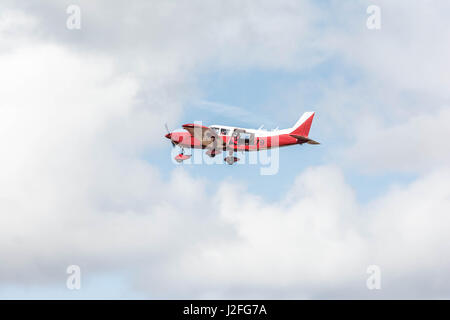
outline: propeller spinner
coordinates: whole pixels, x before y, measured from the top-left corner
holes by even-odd
[[[167,123],[165,123],[165,127],[167,132],[169,132],[164,136],[169,139],[170,139],[171,142],[173,147],[177,146],[176,145],[171,138],[172,133],[170,131],[168,127]]]

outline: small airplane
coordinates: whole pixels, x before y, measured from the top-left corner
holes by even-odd
[[[308,137],[315,112],[305,112],[296,123],[293,127],[280,130],[276,129],[271,131],[263,130],[262,126],[258,129],[251,129],[218,125],[212,125],[208,127],[198,124],[191,123],[183,125],[181,129],[170,132],[166,123],[166,130],[169,132],[164,136],[171,141],[173,147],[178,146],[181,148],[181,152],[174,158],[179,163],[188,159],[192,156],[184,154],[184,148],[207,149],[206,154],[212,158],[223,151],[227,151],[229,155],[223,159],[230,166],[241,159],[234,156],[234,152],[247,152],[301,144],[310,144],[315,145],[320,143],[313,140]]]

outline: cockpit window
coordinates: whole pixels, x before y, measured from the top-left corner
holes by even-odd
[[[241,132],[237,132],[238,143],[241,144],[247,144],[252,145],[254,144],[254,140],[255,136],[254,133]]]
[[[229,131],[228,129],[221,128],[220,133],[222,135],[228,135]]]

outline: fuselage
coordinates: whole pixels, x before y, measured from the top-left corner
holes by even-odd
[[[228,148],[232,147],[236,151],[255,151],[298,144],[302,144],[299,140],[289,135],[290,129],[267,131],[268,130],[242,128],[219,125],[213,125],[209,127],[215,131],[220,138],[225,142]],[[165,136],[174,142],[174,143],[183,148],[189,148],[204,149],[205,147],[202,143],[187,131],[177,130]],[[232,133],[239,132],[241,133],[237,136]]]

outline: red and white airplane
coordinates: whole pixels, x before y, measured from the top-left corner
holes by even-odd
[[[170,132],[166,126],[168,133],[165,137],[171,140],[173,147],[177,145],[181,148],[181,152],[175,158],[176,162],[181,162],[190,158],[191,155],[184,155],[184,148],[207,149],[207,156],[214,157],[224,151],[228,151],[228,156],[223,159],[230,165],[240,160],[235,156],[233,156],[234,152],[242,151],[244,152],[255,151],[300,144],[320,144],[308,137],[315,112],[305,112],[292,128],[284,129],[280,130],[276,129],[271,131],[263,130],[261,126],[259,129],[250,129],[218,125],[212,125],[208,127],[198,124],[186,124],[182,126],[184,130],[177,130]]]

